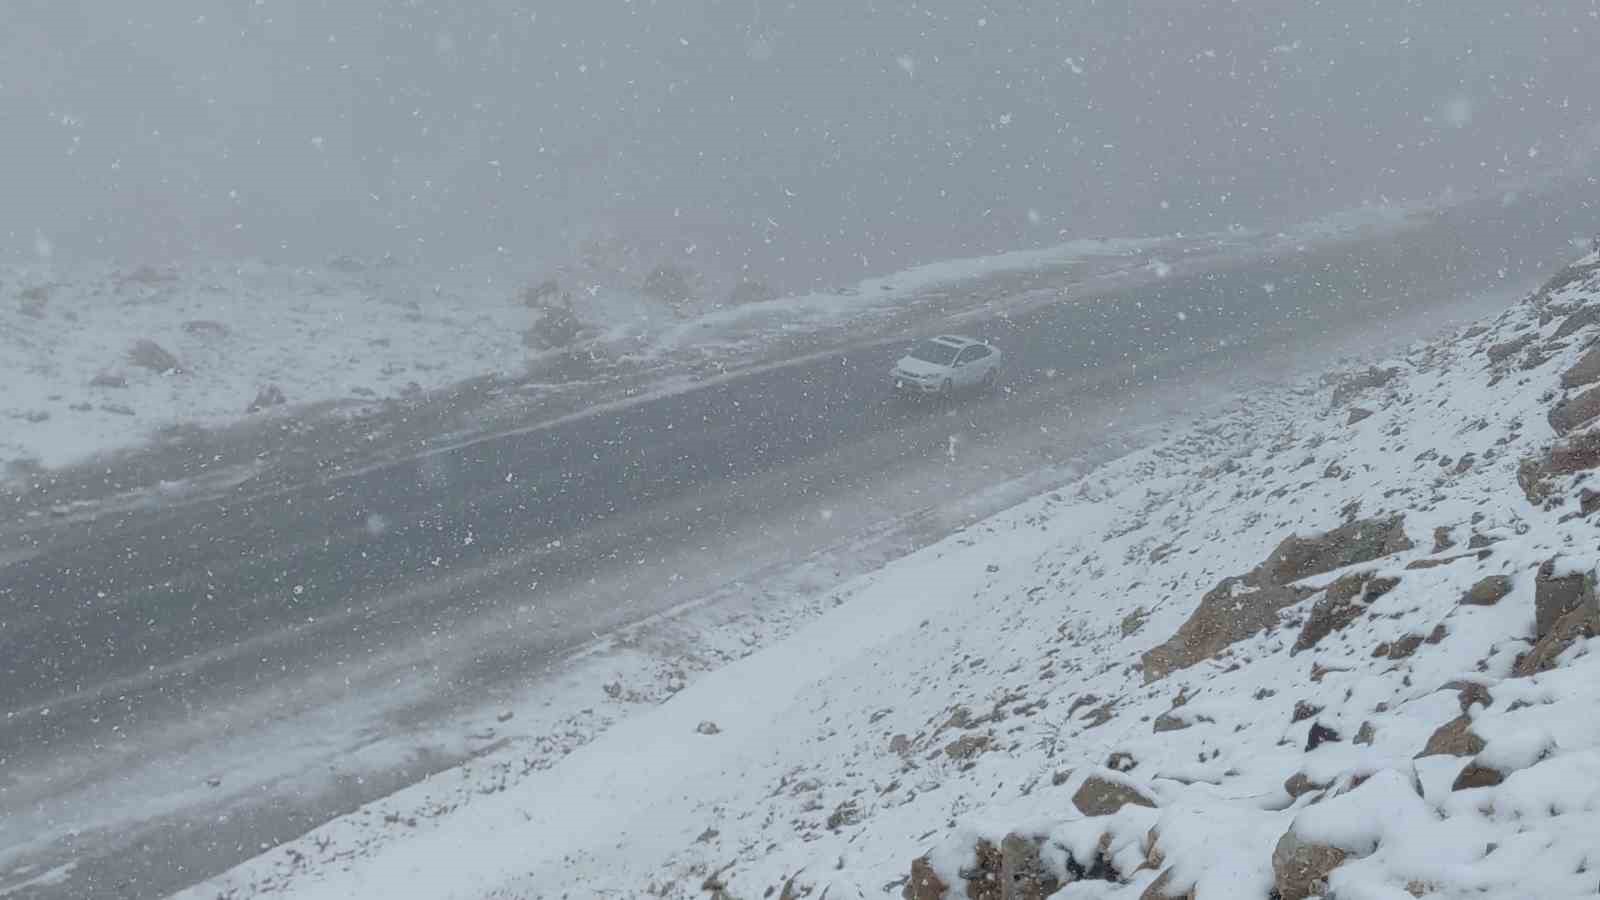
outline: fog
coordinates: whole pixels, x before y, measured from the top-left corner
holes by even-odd
[[[911,263],[1098,235],[1145,234],[1265,224],[1363,203],[1427,198],[1584,161],[1600,139],[1593,89],[1600,75],[1592,50],[1600,9],[1595,0],[1548,2],[1189,0],[1183,2],[779,3],[768,0],[602,0],[590,3],[387,0],[183,0],[138,3],[7,0],[0,9],[1,254],[8,258],[255,256],[308,262],[347,252],[447,264],[489,257],[560,260],[588,236],[612,235],[725,272],[747,271],[789,287],[896,269]]]

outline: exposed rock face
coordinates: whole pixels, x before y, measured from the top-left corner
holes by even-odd
[[[1213,656],[1230,645],[1276,624],[1279,611],[1304,599],[1312,593],[1307,589],[1269,584],[1253,586],[1247,578],[1226,578],[1203,597],[1197,610],[1167,642],[1145,653],[1143,659],[1145,681],[1149,682]]]
[[[1095,776],[1088,777],[1072,798],[1073,805],[1086,816],[1101,816],[1114,814],[1126,805],[1131,804],[1147,807],[1155,807],[1154,801],[1143,792],[1132,785]]]
[[[1551,633],[1557,621],[1571,611],[1587,603],[1593,605],[1595,592],[1592,575],[1587,573],[1577,573],[1560,576],[1554,575],[1559,559],[1553,558],[1545,562],[1540,568],[1535,582],[1536,638],[1541,640]]]
[[[1441,686],[1440,690],[1457,690],[1461,712],[1465,715],[1472,705],[1493,706],[1493,698],[1488,688],[1481,684],[1475,682],[1461,681],[1452,681]]]
[[[1314,782],[1304,773],[1296,773],[1286,780],[1284,788],[1290,797],[1296,799],[1308,793],[1320,790],[1325,790],[1330,784]]]
[[[1261,566],[1244,576],[1226,578],[1203,597],[1198,608],[1171,639],[1143,654],[1144,681],[1151,682],[1212,656],[1234,643],[1277,624],[1280,610],[1312,595],[1312,590],[1291,584],[1300,579],[1379,558],[1412,548],[1400,515],[1385,519],[1357,520],[1320,535],[1309,537],[1292,536],[1284,540]]]
[[[1588,588],[1581,604],[1564,615],[1540,638],[1532,649],[1518,660],[1513,669],[1513,674],[1517,676],[1530,676],[1554,668],[1558,657],[1568,649],[1574,642],[1600,634],[1600,610],[1597,606],[1593,583],[1591,579],[1587,584]]]
[[[1533,331],[1492,346],[1488,349],[1487,354],[1492,364],[1499,364],[1509,359],[1529,345],[1537,335]]]
[[[1507,575],[1496,575],[1483,578],[1466,591],[1459,602],[1463,605],[1491,606],[1496,604],[1511,592],[1514,581]]]
[[[1474,761],[1459,773],[1452,785],[1452,791],[1457,791],[1470,789],[1496,786],[1504,781],[1506,775],[1498,770],[1478,763]]]
[[[1362,392],[1372,389],[1385,386],[1397,376],[1400,370],[1391,367],[1386,369],[1372,368],[1363,373],[1346,376],[1340,379],[1332,394],[1332,403],[1336,406],[1341,406]]]
[[[1272,857],[1275,891],[1279,900],[1302,900],[1323,894],[1327,876],[1345,860],[1346,852],[1334,847],[1303,842],[1292,828],[1279,840]]]
[[[1535,505],[1542,505],[1550,498],[1554,490],[1551,480],[1600,467],[1600,429],[1590,429],[1557,442],[1541,454],[1523,461],[1518,470],[1518,482],[1528,500]]]
[[[1060,881],[1043,866],[1040,853],[1040,841],[1027,839],[1015,834],[1009,834],[1002,840],[1001,849],[1000,894],[1001,900],[1041,900],[1057,892],[1061,887]]]
[[[991,739],[988,735],[965,735],[949,743],[944,749],[947,756],[956,760],[966,760],[971,759],[990,749]]]
[[[1346,425],[1354,425],[1372,416],[1373,412],[1367,409],[1359,407],[1354,407],[1349,410]]]
[[[1600,323],[1600,304],[1590,304],[1583,306],[1568,316],[1552,335],[1552,340],[1561,340],[1588,326]]]
[[[919,857],[912,862],[910,877],[902,889],[901,896],[903,900],[945,900],[949,888],[939,877],[926,857]]]
[[[1305,538],[1295,535],[1283,540],[1263,565],[1263,573],[1270,584],[1287,585],[1304,578],[1411,549],[1413,545],[1403,529],[1403,516],[1395,516],[1385,519],[1371,519],[1352,522],[1320,535]]]
[[[1357,573],[1340,578],[1328,587],[1323,597],[1315,603],[1291,652],[1297,653],[1311,648],[1334,631],[1340,630],[1356,620],[1365,610],[1365,603],[1374,599],[1365,595],[1369,577],[1366,573]],[[1359,596],[1363,602],[1357,602]]]
[[[1448,755],[1462,757],[1474,757],[1484,749],[1486,743],[1471,730],[1471,720],[1464,714],[1439,727],[1431,736],[1416,758],[1421,758],[1438,755]]]
[[[1600,379],[1600,345],[1591,349],[1561,376],[1561,383],[1563,387],[1569,389],[1587,385]]]
[[[1547,415],[1547,419],[1553,430],[1558,434],[1566,434],[1600,417],[1600,387],[1595,387],[1573,397],[1557,403]]]

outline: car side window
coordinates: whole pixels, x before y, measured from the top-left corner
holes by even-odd
[[[972,362],[979,358],[978,348],[967,348],[960,353],[956,361],[956,365],[960,365]]]

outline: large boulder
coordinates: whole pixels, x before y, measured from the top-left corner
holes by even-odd
[[[1281,900],[1301,900],[1326,893],[1326,877],[1346,859],[1347,853],[1339,848],[1301,840],[1292,827],[1280,839],[1272,855],[1275,894]]]
[[[917,857],[912,863],[910,876],[903,888],[901,894],[902,900],[945,900],[949,886],[945,884],[926,857]]]
[[[1540,637],[1532,649],[1518,659],[1512,670],[1515,676],[1531,676],[1555,667],[1557,658],[1578,640],[1590,638],[1600,634],[1600,610],[1597,606],[1593,580],[1587,581],[1587,590],[1580,605],[1567,612],[1550,627],[1549,631]]]
[[[1590,303],[1583,306],[1566,317],[1551,336],[1551,340],[1562,340],[1589,326],[1600,323],[1600,303]]]
[[[1252,578],[1228,577],[1202,597],[1198,608],[1170,639],[1142,655],[1145,682],[1152,682],[1214,656],[1232,644],[1278,624],[1280,611],[1307,598],[1314,592],[1305,588],[1270,584],[1252,584]]]
[[[1459,602],[1463,605],[1491,606],[1496,604],[1511,592],[1514,583],[1510,576],[1502,575],[1494,575],[1483,578],[1470,587],[1463,595]]]
[[[1404,531],[1402,514],[1384,519],[1357,520],[1322,534],[1309,537],[1291,535],[1276,548],[1263,565],[1269,584],[1286,585],[1311,576],[1412,549],[1413,544]]]
[[[1040,852],[1041,840],[1025,838],[1013,833],[1006,836],[1001,842],[1000,900],[1041,900],[1057,892],[1061,887],[1060,880],[1043,865]]]
[[[1600,387],[1595,387],[1575,396],[1562,401],[1555,405],[1547,415],[1548,422],[1557,434],[1566,434],[1600,417]]]
[[[1551,445],[1542,454],[1521,461],[1517,477],[1519,485],[1530,503],[1541,506],[1551,499],[1556,489],[1551,481],[1600,467],[1600,429],[1591,428],[1586,431],[1572,435]]]
[[[1600,345],[1592,348],[1561,376],[1561,386],[1569,389],[1584,386],[1600,379]]]
[[[1541,640],[1550,634],[1559,620],[1573,610],[1585,604],[1593,605],[1595,601],[1595,588],[1593,572],[1563,569],[1561,559],[1557,557],[1545,561],[1538,571],[1535,583],[1536,639]]]
[[[1142,790],[1129,782],[1096,775],[1088,777],[1074,794],[1072,800],[1075,807],[1086,816],[1102,816],[1114,814],[1125,806],[1130,804],[1152,808],[1156,805],[1153,799]]]
[[[1357,573],[1340,578],[1326,589],[1323,596],[1314,603],[1311,611],[1291,652],[1296,653],[1312,648],[1330,633],[1342,629],[1356,620],[1365,610],[1365,604],[1357,599],[1367,600],[1363,592],[1370,577],[1368,573]]]
[[[1313,595],[1316,591],[1293,584],[1301,579],[1401,552],[1413,546],[1403,528],[1403,515],[1386,518],[1354,521],[1322,534],[1306,537],[1293,535],[1281,542],[1263,563],[1246,575],[1225,578],[1202,598],[1197,609],[1170,639],[1146,652],[1142,659],[1145,682],[1152,682],[1211,657],[1236,642],[1278,624],[1280,611]]]
[[[1393,367],[1381,369],[1374,367],[1364,372],[1340,377],[1332,393],[1332,404],[1340,407],[1365,391],[1385,386],[1399,374],[1399,369]]]
[[[1461,757],[1472,757],[1483,751],[1486,745],[1484,740],[1473,732],[1471,728],[1472,721],[1464,711],[1463,714],[1439,727],[1430,737],[1422,750],[1417,755],[1417,759],[1438,755],[1447,755]]]

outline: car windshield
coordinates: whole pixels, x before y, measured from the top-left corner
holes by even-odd
[[[925,341],[913,348],[908,355],[913,359],[945,366],[951,365],[960,349],[946,344],[930,341]]]

